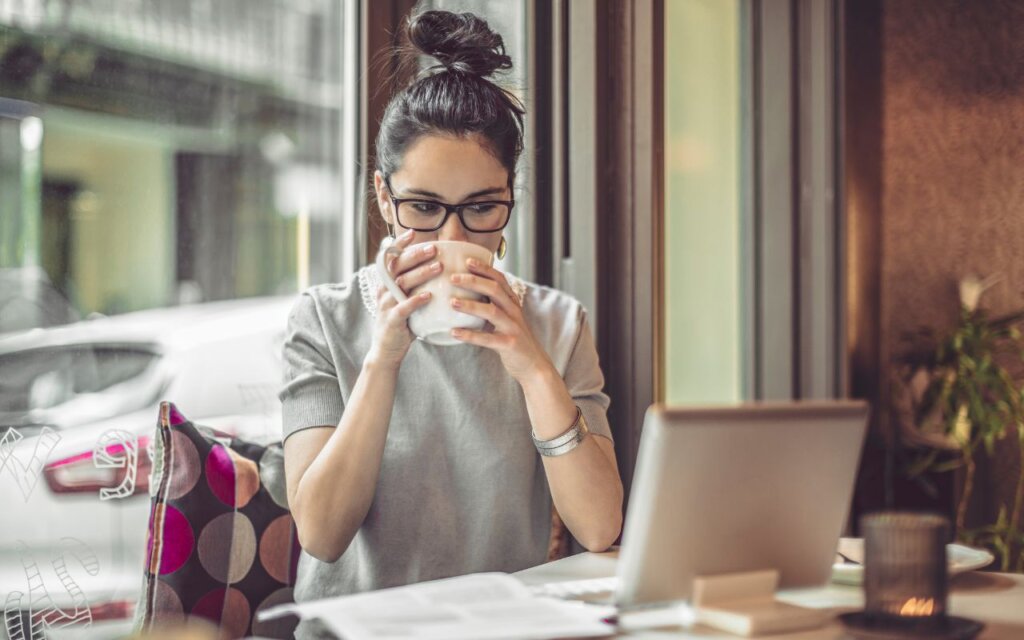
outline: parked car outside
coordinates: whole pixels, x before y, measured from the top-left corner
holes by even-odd
[[[148,478],[151,462],[146,450],[155,428],[159,401],[170,400],[189,418],[247,440],[264,443],[280,439],[280,410],[276,395],[282,371],[281,350],[291,296],[208,303],[132,313],[54,327],[0,335],[0,599],[6,614],[0,638],[36,640],[28,623],[48,619],[47,638],[109,638],[129,632],[135,602],[141,589],[149,507]]]

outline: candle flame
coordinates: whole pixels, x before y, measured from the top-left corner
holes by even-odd
[[[903,605],[900,611],[900,615],[905,616],[929,616],[933,614],[935,606],[935,601],[931,598],[912,598]]]

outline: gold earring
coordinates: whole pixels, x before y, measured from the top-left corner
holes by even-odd
[[[395,238],[396,236],[395,228],[393,224],[385,218],[385,223],[388,233],[389,237]]]
[[[504,259],[507,252],[507,243],[503,234],[498,248],[497,255],[498,259]]]

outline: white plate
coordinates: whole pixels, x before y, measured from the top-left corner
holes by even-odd
[[[839,584],[858,585],[862,584],[863,576],[864,542],[862,538],[841,538],[838,547],[838,553],[859,564],[840,562],[833,564],[832,581]],[[989,551],[958,544],[948,544],[947,549],[948,571],[950,576],[986,567],[994,561],[994,557]]]

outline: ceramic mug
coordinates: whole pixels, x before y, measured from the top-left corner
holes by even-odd
[[[411,296],[426,291],[431,292],[432,296],[429,302],[412,313],[408,321],[409,328],[417,337],[431,344],[446,346],[464,343],[451,336],[451,330],[457,328],[481,330],[487,322],[483,319],[455,310],[449,301],[454,297],[473,300],[483,300],[484,296],[475,292],[455,286],[450,280],[451,275],[457,273],[468,273],[467,260],[473,258],[486,265],[493,264],[493,254],[483,246],[467,242],[451,241],[435,241],[412,246],[417,248],[432,245],[436,248],[435,260],[442,263],[443,269],[441,273],[411,291]],[[387,237],[382,242],[376,261],[376,269],[380,279],[399,303],[410,297],[398,286],[386,266],[388,256],[398,256],[402,251],[392,246],[395,238]]]

